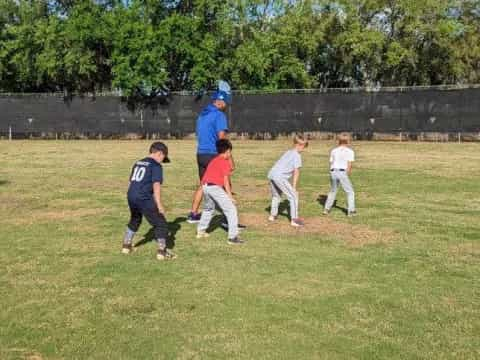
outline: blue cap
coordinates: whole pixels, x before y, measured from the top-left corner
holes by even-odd
[[[213,100],[221,100],[227,103],[227,104],[231,104],[231,95],[226,92],[221,90],[218,90],[214,92],[211,98]]]

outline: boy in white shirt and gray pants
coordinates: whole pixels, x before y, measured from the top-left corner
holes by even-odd
[[[341,133],[338,137],[338,146],[331,151],[330,158],[330,166],[331,188],[325,203],[324,213],[325,215],[329,213],[334,203],[336,196],[339,184],[341,185],[347,196],[347,202],[348,206],[347,215],[352,216],[356,215],[354,190],[351,182],[349,176],[352,170],[352,162],[354,162],[354,151],[349,147],[350,143],[350,136],[346,133]]]
[[[298,193],[296,189],[302,165],[302,161],[300,153],[308,146],[308,141],[301,135],[294,136],[294,148],[284,153],[281,158],[277,161],[268,174],[272,196],[271,209],[269,221],[275,221],[278,214],[278,209],[281,199],[282,193],[285,194],[290,204],[290,211],[291,225],[295,227],[299,227],[304,225],[303,220],[298,217]],[[293,175],[292,185],[289,180]]]

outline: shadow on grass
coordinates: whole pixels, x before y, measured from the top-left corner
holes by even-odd
[[[167,240],[167,248],[173,249],[175,245],[176,236],[177,232],[181,229],[181,223],[186,222],[186,217],[178,217],[173,221],[168,223],[168,231],[169,229]],[[145,234],[144,238],[135,243],[134,246],[136,248],[144,245],[150,242],[155,240],[154,229],[152,228]]]
[[[317,201],[324,209],[325,205],[327,199],[327,195],[319,195],[317,199]],[[348,209],[337,205],[337,200],[335,200],[333,205],[332,208],[336,208],[342,211],[343,213],[348,214]]]
[[[4,185],[8,185],[10,182],[7,180],[0,180],[0,186]]]
[[[207,233],[210,233],[214,231],[218,228],[221,228],[228,231],[228,227],[226,230],[222,225],[222,223],[226,221],[224,215],[222,214],[218,214],[214,216],[213,217],[211,221],[207,230]]]
[[[279,205],[278,212],[278,216],[282,216],[288,219],[290,219],[289,211],[290,207],[289,202],[288,200],[283,200]],[[270,214],[271,208],[271,206],[269,206],[264,210]]]
[[[207,233],[210,233],[214,231],[218,228],[222,228],[225,232],[228,232],[228,223],[227,219],[223,213],[213,216],[213,217],[207,229]],[[247,226],[240,223],[238,223],[238,226],[240,230],[244,230],[248,227]]]

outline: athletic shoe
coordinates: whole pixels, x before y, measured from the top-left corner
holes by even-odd
[[[176,254],[175,254],[167,249],[158,249],[157,254],[157,260],[172,260],[176,258],[177,257]]]
[[[232,239],[228,239],[228,243],[234,245],[239,245],[245,243],[245,241],[241,239],[238,236]]]
[[[349,211],[347,215],[349,217],[353,217],[357,215],[357,213],[354,209],[354,211]]]
[[[197,231],[196,238],[198,239],[202,238],[206,238],[210,236],[209,235],[207,232],[203,231]]]
[[[328,215],[330,212],[330,210],[328,209],[324,209],[323,211],[323,215]]]
[[[300,218],[295,218],[297,219],[292,219],[291,222],[291,226],[296,227],[301,227],[305,225],[304,220]]]
[[[270,215],[268,218],[268,221],[273,222],[277,220],[277,216]]]
[[[191,224],[194,224],[199,222],[201,217],[201,215],[200,213],[196,213],[190,212],[188,216],[186,221]]]
[[[120,251],[124,254],[129,254],[133,252],[134,250],[134,248],[132,244],[130,243],[124,243],[122,246],[122,250]]]

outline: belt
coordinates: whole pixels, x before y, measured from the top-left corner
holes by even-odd
[[[204,185],[209,186],[219,186],[217,184],[213,183],[207,183]]]
[[[345,169],[330,169],[330,171],[345,171]]]

